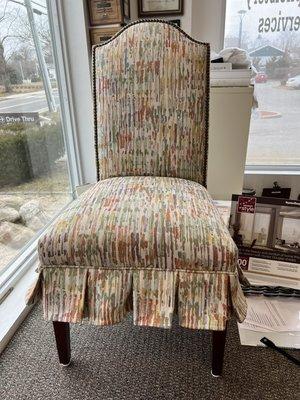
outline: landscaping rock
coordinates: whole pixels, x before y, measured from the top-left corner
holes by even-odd
[[[0,244],[0,275],[1,273],[2,268],[3,268],[15,257],[18,251],[17,249],[14,249],[1,243]]]
[[[20,210],[19,209],[24,202],[24,199],[21,197],[13,195],[0,195],[0,209],[4,207],[8,207],[13,208],[16,210]]]
[[[44,227],[45,225],[49,220],[49,218],[43,210],[38,200],[32,200],[22,205],[19,211],[20,214],[25,225],[31,229],[35,231],[37,231]]]
[[[2,222],[0,225],[0,243],[8,246],[12,248],[18,249],[22,247],[34,236],[35,232],[32,230],[22,225],[9,222]]]
[[[20,215],[18,211],[13,208],[9,207],[2,207],[4,208],[0,208],[0,222],[8,221],[9,222],[14,222],[20,219]]]

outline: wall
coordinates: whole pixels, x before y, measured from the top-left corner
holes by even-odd
[[[202,41],[209,42],[211,45],[211,49],[217,52],[223,48],[224,24],[225,20],[224,15],[225,17],[226,0],[188,0],[184,3],[192,3],[191,31],[191,35],[196,39]]]

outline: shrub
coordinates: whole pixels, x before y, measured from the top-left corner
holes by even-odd
[[[23,83],[23,80],[21,75],[19,71],[11,67],[10,67],[8,72],[9,74],[10,83],[13,85],[14,84],[19,84]]]
[[[31,80],[32,83],[40,82],[41,81],[41,77],[37,75],[33,74],[35,75],[32,75],[30,80]]]
[[[33,125],[28,126],[20,125],[7,125],[0,130],[0,186],[9,185],[13,185],[28,181],[34,178],[48,174],[54,166],[55,161],[64,155],[64,145],[61,130],[61,125],[58,123],[50,125],[46,125],[42,127]]]
[[[26,181],[30,179],[30,169],[26,154],[25,147],[24,137],[21,133],[11,134],[7,134],[0,133],[0,186],[11,184],[17,184]]]

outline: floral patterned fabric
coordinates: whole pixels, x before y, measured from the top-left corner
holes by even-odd
[[[115,177],[98,182],[94,187],[85,193],[65,211],[39,242],[39,251],[45,315],[46,319],[74,322],[80,322],[86,319],[91,323],[102,325],[120,322],[129,310],[134,309],[134,323],[142,325],[170,327],[174,310],[178,312],[180,325],[196,329],[224,329],[227,320],[233,311],[240,322],[245,317],[246,304],[239,285],[236,268],[237,250],[222,219],[214,205],[206,189],[198,183],[178,178],[158,177]],[[174,302],[177,296],[178,300],[177,309]]]
[[[92,189],[87,192],[68,209],[62,213],[59,219],[39,242],[39,252],[41,265],[59,265],[88,266],[98,268],[125,268],[136,269],[145,268],[169,270],[202,270],[236,272],[237,249],[228,232],[206,189],[196,182],[176,178],[158,177],[115,177],[98,182]]]
[[[100,179],[116,176],[142,175],[169,176],[190,179],[205,185],[206,179],[206,164],[207,154],[208,120],[209,45],[193,41],[171,25],[160,22],[142,22],[128,27],[123,33],[110,42],[94,49],[94,77],[96,112],[96,150],[99,161],[98,172]]]
[[[49,320],[77,323],[86,322],[97,325],[108,325],[121,322],[128,312],[133,309],[133,324],[166,328],[171,328],[173,314],[178,313],[180,326],[194,329],[224,330],[228,319],[233,315],[241,322],[246,316],[246,301],[235,274],[229,273],[194,272],[151,270],[106,270],[100,269],[62,266],[42,268],[35,289],[35,297],[31,291],[27,300],[28,305],[42,295],[45,318]]]
[[[240,287],[237,268],[237,250],[224,223],[205,188],[206,184],[209,46],[192,40],[176,28],[164,22],[142,22],[128,26],[118,35],[106,44],[93,48],[95,123],[95,142],[99,182],[69,206],[40,240],[38,249],[40,262],[39,276],[35,286],[28,292],[28,304],[42,295],[45,319],[69,322],[86,322],[98,325],[118,323],[132,309],[135,324],[170,328],[174,312],[178,313],[180,325],[188,328],[222,330],[232,314],[241,322],[246,316],[246,302]]]

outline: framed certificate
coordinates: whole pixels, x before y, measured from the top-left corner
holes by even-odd
[[[129,18],[130,12],[130,5],[129,0],[88,0],[89,6],[90,21],[90,25],[101,25],[116,24],[120,24],[124,23],[124,19]]]
[[[102,27],[100,28],[94,28],[90,29],[90,36],[91,44],[93,45],[102,43],[108,40],[114,35],[122,28],[120,27]]]
[[[159,16],[166,15],[183,15],[183,0],[138,0],[138,5],[139,17]]]

